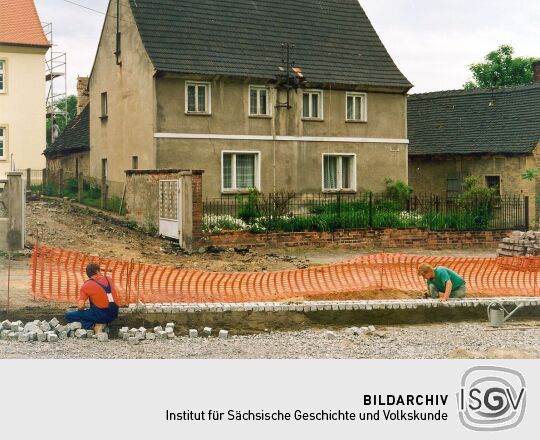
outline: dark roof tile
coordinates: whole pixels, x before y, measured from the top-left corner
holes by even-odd
[[[50,158],[72,153],[76,151],[89,151],[90,147],[89,136],[89,125],[90,103],[82,111],[82,112],[73,119],[52,145],[48,146],[45,151],[45,156]]]
[[[219,74],[267,79],[273,78],[282,59],[281,43],[287,42],[295,45],[293,57],[310,82],[336,83],[408,89],[412,86],[395,65],[357,0],[228,0],[130,0],[130,4],[145,47],[156,69],[163,72],[206,74],[212,75]]]
[[[490,153],[497,154],[529,154],[540,140],[540,83],[496,89],[480,89],[447,91],[410,95],[408,101],[408,111],[409,155],[482,154]]]

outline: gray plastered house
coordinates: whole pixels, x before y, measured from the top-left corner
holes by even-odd
[[[407,180],[407,150],[406,93],[412,86],[395,65],[357,0],[290,1],[280,0],[133,0],[121,2],[110,0],[89,84],[90,100],[90,171],[93,176],[121,182],[127,169],[204,169],[203,194],[210,197],[241,192],[252,186],[266,192],[285,190],[299,192],[383,190],[385,178]],[[284,54],[282,43],[293,44],[292,57],[307,79],[297,91],[290,91],[290,109],[280,105],[287,101],[286,93],[272,83]]]

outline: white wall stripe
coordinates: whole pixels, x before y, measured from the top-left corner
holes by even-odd
[[[208,134],[190,133],[155,133],[154,138],[183,139],[211,139],[234,140],[249,140],[270,141],[274,140],[279,141],[321,142],[363,143],[382,143],[405,144],[409,143],[408,139],[374,138],[346,137],[316,136],[280,136],[260,135]]]

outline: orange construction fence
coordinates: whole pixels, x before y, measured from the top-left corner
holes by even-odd
[[[417,268],[422,262],[450,267],[466,279],[469,295],[510,296],[539,296],[538,275],[540,267],[540,257],[495,257],[491,258],[463,257],[440,257],[394,254],[377,254],[361,256],[350,261],[304,269],[269,272],[212,272],[190,269],[180,269],[140,263],[99,258],[72,251],[38,245],[33,252],[31,268],[32,292],[35,297],[58,302],[76,302],[81,285],[86,281],[85,268],[88,263],[96,260],[107,275],[111,277],[116,286],[123,305],[140,301],[144,303],[213,303],[275,301],[301,297],[331,297],[334,293],[339,300],[340,293],[358,293],[360,299],[363,293],[387,290],[420,293],[426,291],[425,281],[417,275]]]

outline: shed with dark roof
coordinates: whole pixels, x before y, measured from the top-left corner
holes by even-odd
[[[90,104],[87,104],[81,112],[68,125],[55,141],[45,149],[44,153],[47,159],[47,167],[53,174],[56,170],[63,169],[65,173],[76,177],[80,171],[88,176],[89,168],[90,134],[89,114],[90,116]]]
[[[518,194],[531,197],[532,213],[536,211],[536,194],[540,194],[538,179],[532,181],[523,179],[522,175],[528,170],[539,169],[538,150],[540,143],[540,83],[494,89],[481,89],[446,91],[411,95],[408,99],[409,173],[409,183],[416,192],[433,192],[451,197],[462,191],[461,183],[466,176],[477,175],[486,186],[497,187],[501,195]]]

